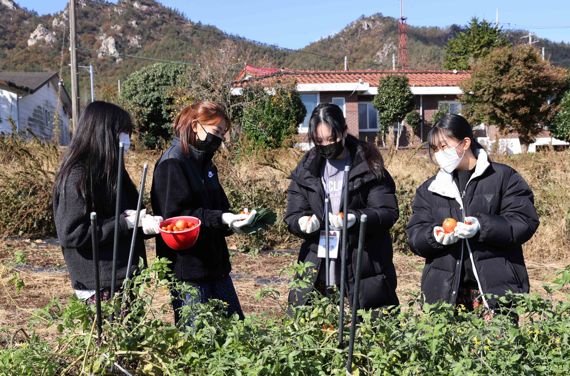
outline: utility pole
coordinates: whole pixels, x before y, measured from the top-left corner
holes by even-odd
[[[76,28],[75,5],[75,0],[69,0],[69,14],[70,36],[70,47],[71,69],[71,89],[72,111],[72,133],[75,133],[77,127],[79,115],[78,90],[77,73],[76,41]]]
[[[94,84],[94,73],[92,64],[90,64],[89,67],[90,80],[91,98],[91,102],[93,102],[95,101]]]
[[[496,8],[496,18],[495,25],[496,23],[496,28],[499,28],[499,8]]]
[[[401,69],[406,70],[408,69],[408,62],[407,39],[407,31],[406,18],[403,13],[403,0],[400,0],[400,17],[398,25],[399,33],[399,61]]]
[[[344,56],[344,71],[348,71],[348,57],[346,56]]]
[[[538,40],[533,40],[533,33],[529,31],[527,35],[520,37],[520,39],[524,39],[528,38],[528,45],[531,45],[538,42]]]

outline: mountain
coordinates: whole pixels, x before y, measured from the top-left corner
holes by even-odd
[[[123,79],[132,72],[157,60],[183,61],[192,64],[206,64],[213,54],[222,54],[237,71],[247,63],[252,65],[312,69],[342,69],[344,56],[348,56],[349,69],[391,69],[393,53],[397,56],[399,38],[397,19],[379,14],[359,18],[334,35],[321,39],[299,50],[290,50],[264,44],[226,33],[213,26],[196,23],[177,10],[165,6],[154,0],[119,0],[116,4],[101,0],[80,0],[76,2],[77,25],[78,65],[94,64],[98,90],[114,90],[116,79]],[[12,0],[0,0],[0,70],[63,70],[64,77],[68,78],[68,9],[54,14],[40,16],[35,12],[21,7]],[[453,25],[445,28],[408,26],[408,43],[409,65],[411,69],[441,69],[446,42],[462,30],[460,26]],[[541,41],[546,48],[546,57],[558,65],[570,67],[570,44]],[[81,97],[87,97],[88,76],[84,70],[80,70]],[[524,31],[507,33],[513,42],[520,43]]]
[[[398,30],[398,20],[391,17],[386,17],[380,14],[376,14],[368,17],[363,16],[350,24],[338,33],[313,43],[303,48],[301,54],[297,53],[286,58],[286,65],[302,68],[343,69],[343,56],[348,56],[349,69],[392,69],[392,55],[398,56],[399,35]],[[446,28],[408,26],[408,46],[409,66],[413,69],[441,69],[443,63],[444,47],[449,39],[453,37],[461,28],[454,26]]]
[[[99,89],[103,84],[110,85],[117,79],[126,77],[130,73],[157,60],[185,61],[190,64],[199,63],[204,54],[222,50],[234,55],[241,68],[246,61],[259,65],[281,65],[289,52],[225,33],[215,27],[192,22],[177,10],[166,7],[153,0],[120,0],[116,4],[100,0],[81,0],[76,2],[77,29],[77,56],[79,65],[93,64]],[[22,8],[11,0],[0,0],[0,70],[19,70],[23,71],[46,70],[58,70],[63,66],[64,78],[68,73],[69,52],[67,47],[69,36],[67,8],[55,14],[39,16],[35,12]],[[88,79],[81,69],[79,75],[84,90]]]
[[[349,69],[392,69],[392,55],[398,58],[399,35],[398,28],[398,20],[378,13],[367,17],[363,16],[350,24],[338,33],[310,44],[297,53],[289,55],[285,60],[285,66],[300,68],[342,69],[344,56],[348,57]],[[446,43],[462,31],[462,26],[454,25],[445,28],[435,27],[419,27],[407,25],[407,43],[409,67],[413,69],[442,69]],[[555,65],[570,67],[570,43],[558,43],[547,40],[540,40],[539,47],[545,46],[545,57]],[[513,31],[504,29],[504,33],[513,44],[519,44],[525,42],[520,38],[529,33],[523,30]]]

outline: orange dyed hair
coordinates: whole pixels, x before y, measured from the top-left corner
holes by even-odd
[[[196,141],[196,133],[192,128],[192,124],[197,121],[203,124],[215,121],[224,121],[229,130],[230,124],[230,120],[223,105],[209,101],[200,101],[184,107],[175,119],[173,127],[175,136],[179,137],[182,151],[187,155],[189,151],[189,145],[195,145]]]

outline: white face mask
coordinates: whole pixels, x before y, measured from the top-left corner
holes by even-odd
[[[460,163],[462,159],[465,154],[465,150],[461,158],[457,153],[456,148],[462,143],[460,143],[454,147],[448,147],[439,151],[434,154],[437,163],[441,169],[448,173],[452,173],[457,167]]]
[[[119,142],[123,143],[124,149],[125,154],[129,149],[131,143],[130,142],[130,137],[128,133],[122,132],[119,135]]]

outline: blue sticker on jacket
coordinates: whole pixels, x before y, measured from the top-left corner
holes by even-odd
[[[215,175],[214,174],[212,171],[208,171],[208,177],[211,178]]]

